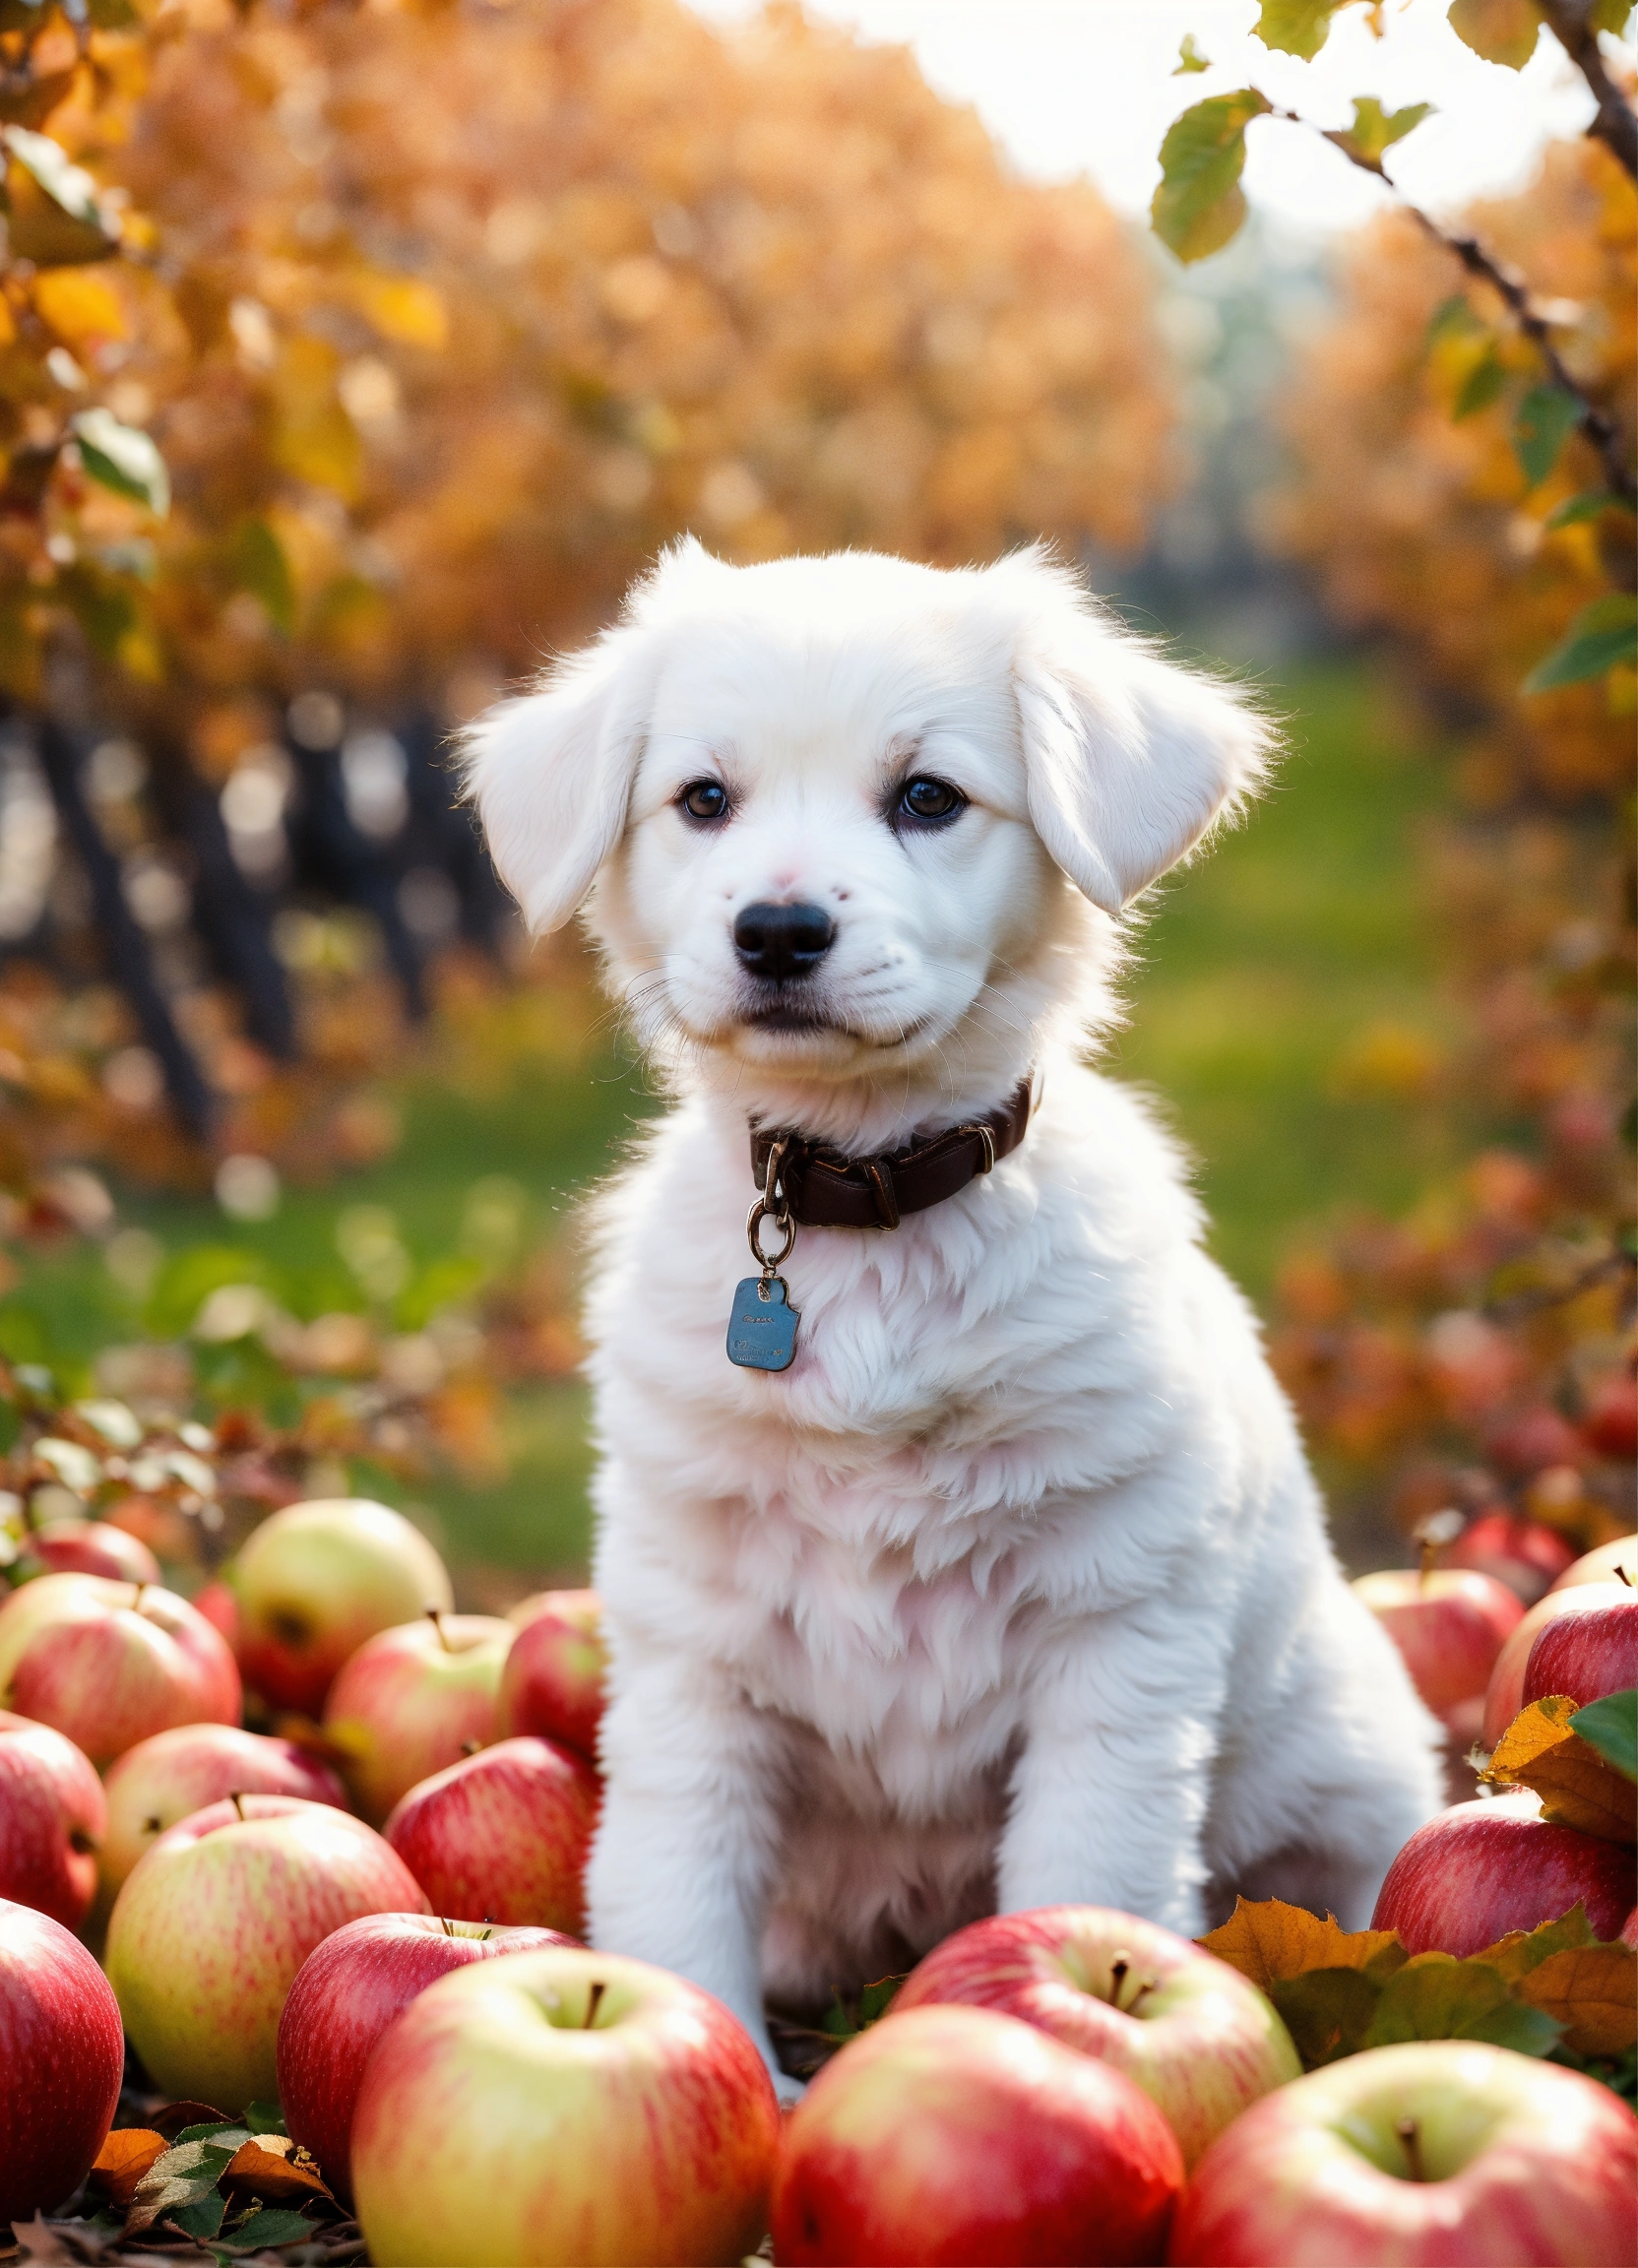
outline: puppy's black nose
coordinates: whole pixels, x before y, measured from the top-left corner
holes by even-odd
[[[815,905],[759,902],[742,909],[733,925],[733,943],[742,966],[750,975],[781,983],[810,975],[829,948],[835,936],[834,924],[823,909]]]

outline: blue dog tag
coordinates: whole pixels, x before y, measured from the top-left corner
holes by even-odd
[[[787,1285],[781,1276],[742,1279],[736,1289],[727,1330],[726,1349],[729,1359],[738,1366],[778,1373],[789,1367],[794,1355],[798,1312],[788,1305]]]

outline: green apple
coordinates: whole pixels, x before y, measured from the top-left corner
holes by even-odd
[[[350,1655],[375,1634],[454,1604],[449,1577],[436,1551],[410,1522],[386,1506],[366,1499],[317,1499],[292,1505],[275,1514],[251,1534],[225,1577],[239,1611],[235,1645],[245,1681],[272,1707],[317,1718],[334,1677]]]

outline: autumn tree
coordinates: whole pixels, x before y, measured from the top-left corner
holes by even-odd
[[[1598,43],[1628,12],[1594,0],[1455,0],[1452,27],[1488,59],[1519,69],[1542,36],[1558,38],[1598,103],[1585,139],[1550,149],[1532,188],[1443,224],[1400,201],[1346,248],[1334,322],[1302,351],[1283,410],[1294,476],[1269,515],[1274,541],[1304,560],[1341,619],[1386,636],[1422,700],[1432,742],[1452,750],[1452,812],[1429,858],[1426,890],[1470,1009],[1471,1040],[1455,1082],[1467,1110],[1496,1136],[1455,1183],[1432,1188],[1404,1222],[1355,1221],[1289,1257],[1275,1355],[1314,1439],[1413,1526],[1502,1509],[1545,1521],[1580,1545],[1631,1529],[1638,1408],[1633,1372],[1631,746],[1634,706],[1634,120],[1617,67]],[[1255,87],[1194,104],[1168,133],[1155,224],[1182,258],[1205,257],[1236,228],[1245,135],[1279,112]],[[1388,178],[1383,157],[1428,114],[1422,103],[1391,113],[1362,96],[1350,129],[1327,133],[1343,158]],[[1267,44],[1314,54],[1338,8],[1268,0],[1259,26]]]

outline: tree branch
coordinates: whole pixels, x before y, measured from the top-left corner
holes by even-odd
[[[1579,403],[1578,428],[1600,456],[1608,489],[1630,508],[1638,507],[1638,480],[1627,464],[1617,425],[1567,368],[1554,342],[1551,322],[1534,299],[1524,274],[1494,255],[1474,235],[1445,229],[1397,188],[1379,160],[1360,150],[1347,132],[1318,130],[1355,165],[1386,183],[1426,234],[1454,257],[1472,275],[1488,284],[1500,297],[1522,333],[1535,345],[1553,383]],[[1289,122],[1310,125],[1297,113],[1275,106],[1269,114]]]
[[[1590,0],[1535,0],[1538,10],[1572,62],[1581,72],[1598,104],[1598,114],[1587,130],[1589,135],[1604,142],[1630,177],[1638,178],[1638,117],[1608,74],[1591,15]]]

